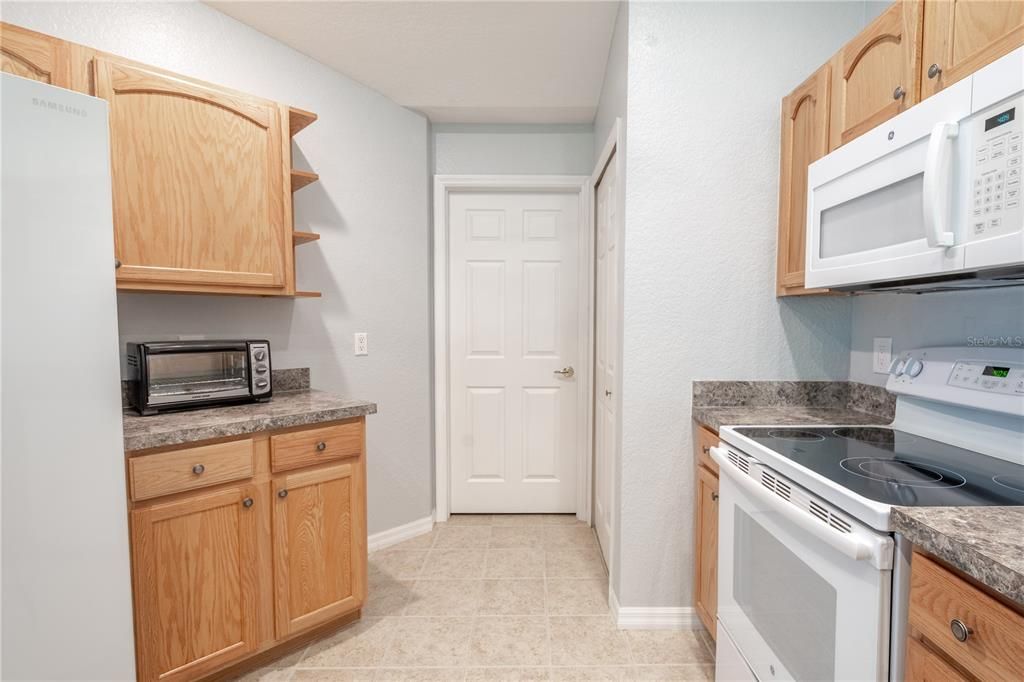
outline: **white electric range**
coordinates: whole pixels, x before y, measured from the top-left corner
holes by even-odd
[[[903,506],[1024,506],[1024,348],[954,348],[919,348],[894,360],[886,388],[898,396],[894,423],[874,426],[778,426],[722,427],[720,444],[710,452],[720,467],[717,660],[716,680],[902,680],[909,586],[910,544],[890,526],[891,508]]]

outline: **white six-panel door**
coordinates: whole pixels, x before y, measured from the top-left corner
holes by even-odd
[[[595,299],[594,456],[594,517],[593,522],[606,563],[610,564],[613,494],[613,470],[616,444],[617,404],[616,367],[618,336],[618,235],[616,160],[614,154],[610,159],[596,189],[595,215],[596,231],[595,258]]]
[[[579,370],[578,341],[579,194],[547,192],[466,192],[452,192],[448,206],[450,499],[451,513],[568,513],[576,511],[578,388],[577,378],[557,373],[569,367]]]

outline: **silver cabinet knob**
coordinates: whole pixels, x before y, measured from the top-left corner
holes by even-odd
[[[702,450],[704,454],[709,455],[710,453],[710,446],[704,445],[706,446],[702,446]]]
[[[254,503],[253,499],[250,497],[246,497],[242,502],[243,507],[248,508],[252,507]]]
[[[606,389],[604,392],[606,397],[610,397],[612,395],[612,391]]]
[[[906,92],[902,86],[897,86],[893,92],[893,100],[900,100],[906,96]]]
[[[205,469],[204,465],[200,464],[197,464],[192,467],[192,473],[196,475],[200,475],[204,473]]]
[[[323,451],[325,450],[327,446],[325,442],[321,441],[316,444],[316,450],[319,451]]]
[[[277,494],[279,498],[285,498],[289,495],[287,489],[280,489]]]
[[[973,630],[958,619],[953,619],[950,623],[950,628],[953,635],[958,642],[966,642],[973,632]]]
[[[719,499],[719,493],[717,492],[712,492],[711,497],[712,501],[717,502]]]
[[[927,75],[929,79],[933,79],[943,72],[941,68],[938,64],[934,63],[928,67]]]
[[[560,370],[554,370],[553,374],[557,374],[567,378],[571,378],[575,375],[575,371],[573,367],[569,366],[570,367],[565,367]]]
[[[114,265],[115,269],[118,269],[122,267],[122,263],[119,259],[115,259],[114,261]]]

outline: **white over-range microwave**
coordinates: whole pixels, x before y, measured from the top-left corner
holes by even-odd
[[[805,286],[852,290],[920,290],[1024,284],[1024,209],[1022,203],[1024,108],[1024,51],[1021,47],[813,163],[809,166]]]

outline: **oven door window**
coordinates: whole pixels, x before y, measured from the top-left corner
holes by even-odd
[[[836,649],[837,595],[835,587],[818,574],[790,549],[785,546],[743,509],[737,509],[734,518],[735,560],[740,566],[750,566],[758,569],[733,572],[732,595],[736,603],[792,676],[798,680],[828,680],[834,678]]]
[[[242,350],[156,354],[147,357],[150,402],[155,404],[223,397],[245,396],[249,394],[249,380],[246,353]]]

